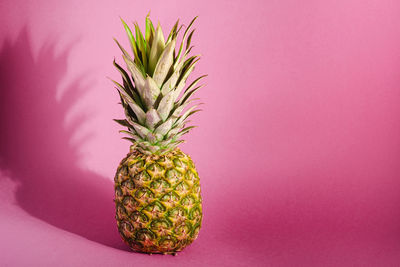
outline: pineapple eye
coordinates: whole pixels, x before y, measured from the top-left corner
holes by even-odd
[[[123,195],[122,189],[120,187],[116,187],[115,190],[115,194],[118,199],[120,199]]]
[[[116,208],[116,216],[117,220],[122,220],[126,218],[127,218],[127,213],[125,209],[122,205],[118,204]]]
[[[128,165],[129,168],[142,168],[144,165],[144,160],[140,159],[136,160],[134,160],[129,162]]]
[[[178,159],[174,159],[173,161],[175,166],[178,167],[182,167],[183,165],[183,163]]]
[[[199,184],[195,184],[194,186],[193,184],[192,191],[194,193],[198,193],[199,195],[200,191],[200,187]]]
[[[140,188],[142,189],[138,189],[135,193],[135,197],[139,199],[146,199],[153,198],[154,196],[154,194],[152,193],[150,189],[146,188]]]
[[[171,218],[185,217],[186,215],[186,211],[182,207],[178,207],[173,209],[169,212],[168,216]]]
[[[119,174],[123,175],[125,175],[123,176],[128,175],[129,171],[128,173],[128,167],[124,166],[123,165],[120,169]]]
[[[126,180],[129,179],[129,175],[128,168],[125,166],[121,166],[118,170],[115,176],[114,181],[117,183],[121,183]]]
[[[192,169],[196,168],[195,167],[194,164],[192,160],[189,160],[188,162],[188,166]]]
[[[172,237],[168,235],[168,236],[165,237],[161,239],[159,243],[161,247],[169,251],[170,250],[174,249],[176,246],[176,240]]]
[[[149,173],[152,178],[164,177],[163,176],[165,172],[165,171],[159,164],[155,163],[153,163],[146,167],[148,173]]]
[[[202,214],[201,210],[199,206],[197,206],[195,207],[190,210],[189,215],[190,219],[197,221],[201,220]]]
[[[127,180],[123,182],[122,185],[123,188],[128,188],[126,189],[133,190],[135,188],[134,184],[131,180]]]
[[[171,223],[169,222],[165,219],[156,219],[158,220],[153,220],[151,224],[151,227],[157,229],[163,229],[161,228],[168,229],[170,226],[171,228]]]
[[[191,230],[191,225],[187,222],[185,222],[181,224],[174,229],[174,232],[178,235],[184,235],[189,234]]]
[[[139,230],[136,234],[136,238],[138,241],[142,241],[154,239],[155,237],[154,233],[148,229],[143,229]]]
[[[148,218],[146,215],[138,211],[136,211],[131,214],[132,221],[133,220],[135,222],[144,223],[148,222],[149,219]]]
[[[154,181],[150,184],[150,186],[151,188],[158,191],[164,191],[170,187],[169,183],[163,179],[158,179]]]
[[[120,224],[119,231],[120,233],[128,239],[133,237],[134,233],[134,229],[130,223],[126,221],[124,221]]]
[[[187,196],[181,200],[182,205],[189,206],[194,204],[195,203],[195,199],[191,196]]]
[[[191,180],[198,180],[198,176],[196,172],[190,169],[190,170],[187,171],[185,175],[186,179]]]
[[[164,212],[166,209],[162,204],[157,201],[154,202],[146,206],[144,209],[151,212]]]
[[[193,227],[193,229],[191,233],[191,237],[196,238],[198,235],[201,225],[202,224],[198,223]]]
[[[151,178],[149,174],[145,171],[143,171],[139,174],[134,176],[133,175],[134,179],[141,181],[145,181],[143,182],[151,180]]]
[[[179,197],[176,193],[172,192],[165,194],[161,199],[161,201],[168,202],[175,202],[179,201]]]
[[[123,203],[126,207],[127,205],[131,206],[134,206],[135,205],[135,201],[131,196],[127,196],[123,199]]]
[[[147,167],[147,170],[153,172],[157,172],[162,170],[162,168],[159,164],[155,163],[151,164]]]
[[[161,165],[162,166],[164,165],[167,160],[166,156],[161,156],[157,161],[157,163]]]
[[[178,171],[175,169],[169,169],[166,173],[166,177],[171,184],[174,184],[178,182],[182,176],[182,174]]]
[[[167,157],[165,156],[163,156],[157,161],[159,165],[160,165],[166,169],[168,168],[172,168],[174,166],[172,161]]]
[[[175,190],[181,193],[184,193],[188,191],[190,187],[187,183],[183,182],[179,183],[175,188]]]

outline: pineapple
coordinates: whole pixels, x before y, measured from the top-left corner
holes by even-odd
[[[114,61],[115,66],[122,76],[122,84],[113,80],[120,97],[126,119],[114,120],[128,129],[120,131],[129,136],[123,138],[132,142],[128,155],[121,161],[115,176],[115,197],[117,226],[124,242],[134,251],[148,253],[174,254],[193,242],[198,236],[202,220],[202,205],[199,178],[192,159],[177,147],[182,142],[181,137],[195,126],[187,126],[187,118],[198,111],[198,104],[193,105],[192,95],[202,86],[196,86],[205,75],[196,79],[185,89],[186,80],[194,68],[199,56],[188,56],[192,48],[190,45],[193,34],[192,26],[197,17],[186,27],[179,48],[175,51],[178,34],[182,28],[177,20],[166,41],[160,24],[155,29],[148,15],[147,19],[144,37],[137,23],[134,24],[135,36],[127,24],[121,20],[129,39],[134,58],[115,40],[122,53],[128,72]]]

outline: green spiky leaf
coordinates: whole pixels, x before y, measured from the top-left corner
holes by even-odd
[[[165,45],[164,36],[160,25],[158,24],[153,42],[151,48],[149,60],[149,67],[148,71],[150,76],[153,77],[154,70],[158,61],[160,56],[164,50],[165,49]]]
[[[194,22],[197,18],[197,15],[190,23],[188,27],[187,27],[183,36],[182,40],[178,54],[176,58],[176,62],[175,62],[174,66],[177,65],[180,60],[181,55],[183,47],[183,45],[186,39],[187,35],[191,28]]]
[[[166,43],[169,43],[173,38],[174,40],[174,36],[176,36],[176,34],[178,27],[179,23],[179,19],[178,19],[171,30]]]
[[[135,23],[134,26],[135,26],[136,40],[138,48],[138,49],[140,52],[141,58],[144,68],[145,71],[147,71],[148,62],[147,59],[147,54],[146,49],[147,51],[147,45],[144,39],[141,31],[137,23]]]
[[[149,17],[150,13],[146,16],[146,27],[145,36],[145,40],[148,45],[149,48],[150,48],[151,47],[153,38],[154,38],[155,32],[153,24]],[[150,49],[149,49],[147,51],[147,56],[149,56]]]
[[[175,47],[176,40],[174,39],[168,44],[162,53],[156,65],[153,77],[157,85],[161,88],[162,85],[169,72],[171,67],[173,63],[173,54]]]
[[[128,85],[123,87],[130,90],[124,90],[128,92],[129,92],[130,95],[141,108],[143,108],[142,102],[139,95],[137,90],[136,89],[133,85],[129,76],[127,72],[118,64],[117,64],[114,59],[114,66],[117,68],[121,75],[123,79],[124,83],[125,83]]]
[[[113,119],[114,121],[123,126],[128,128],[132,128],[134,127],[130,124],[129,123],[126,119],[120,120],[122,119]]]

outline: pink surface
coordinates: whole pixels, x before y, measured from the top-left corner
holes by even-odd
[[[400,2],[383,0],[311,1],[117,1],[4,1],[0,2],[0,237],[0,266],[371,266],[400,266]],[[115,226],[112,179],[118,163],[128,150],[128,143],[120,139],[119,128],[111,119],[123,117],[117,95],[107,76],[120,79],[112,64],[114,56],[121,63],[120,52],[112,40],[114,36],[128,45],[118,16],[130,21],[138,20],[141,26],[149,9],[154,22],[158,20],[167,30],[179,16],[184,24],[197,15],[194,53],[203,54],[194,76],[208,73],[207,86],[197,95],[205,102],[204,111],[193,118],[198,128],[192,131],[182,149],[194,159],[201,177],[204,203],[204,222],[198,240],[178,256],[148,256],[129,252],[120,239]]]

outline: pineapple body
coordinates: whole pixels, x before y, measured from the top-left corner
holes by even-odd
[[[138,252],[172,254],[181,250],[197,238],[201,226],[202,216],[202,209],[199,177],[192,160],[178,148],[162,155],[151,155],[143,153],[133,147],[128,155],[121,161],[115,176],[115,193],[116,215],[118,229],[124,242],[133,250]]]

